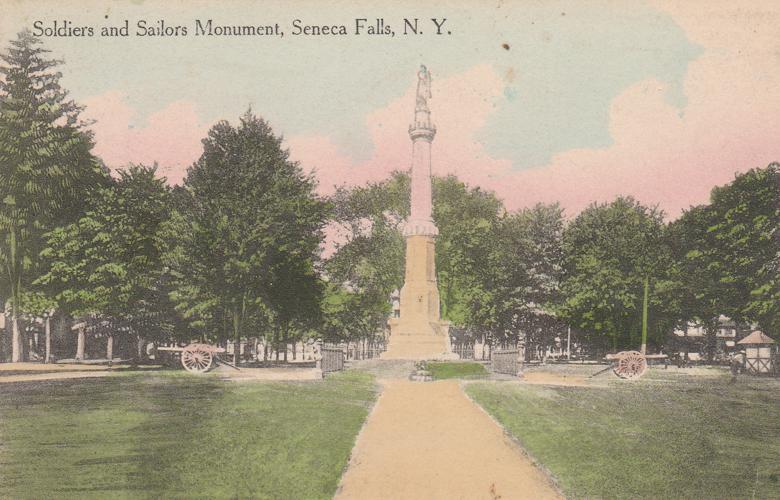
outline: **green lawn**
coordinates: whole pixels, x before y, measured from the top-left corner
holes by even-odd
[[[480,378],[488,376],[488,372],[482,364],[473,362],[429,362],[427,366],[433,377],[436,380],[455,378]]]
[[[780,498],[780,380],[720,377],[674,377],[655,370],[653,376],[637,382],[612,383],[606,388],[523,386],[514,383],[476,382],[469,384],[466,391],[515,436],[528,452],[552,472],[567,495],[573,498],[714,498]]]
[[[151,374],[122,374],[108,378],[2,384],[0,390],[0,498],[168,498],[173,497],[332,498],[358,432],[376,396],[372,377],[364,373],[340,373],[321,382],[297,383],[235,383],[210,376],[198,377],[178,372],[162,372]]]

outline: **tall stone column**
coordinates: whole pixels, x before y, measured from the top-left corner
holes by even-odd
[[[409,130],[412,147],[410,216],[403,227],[406,245],[404,284],[400,292],[400,316],[389,320],[391,332],[387,351],[382,355],[382,359],[423,359],[450,358],[448,323],[440,321],[440,303],[435,266],[435,237],[439,234],[432,218],[431,156],[431,146],[437,130],[431,122],[428,100],[430,96],[430,74],[423,65],[418,74],[418,81],[414,120]]]

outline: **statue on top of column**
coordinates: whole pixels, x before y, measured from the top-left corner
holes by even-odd
[[[427,100],[431,98],[431,75],[425,65],[421,65],[420,70],[418,73],[418,81],[416,99],[416,109],[428,111]]]

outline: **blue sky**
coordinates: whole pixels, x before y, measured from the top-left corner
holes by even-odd
[[[129,19],[132,26],[140,19],[192,26],[194,19],[213,19],[215,24],[280,22],[284,30],[297,17],[305,23],[346,24],[351,32],[355,17],[382,18],[400,33],[391,40],[378,36],[315,39],[302,37],[233,39],[183,38],[78,39],[48,38],[45,44],[67,60],[65,85],[81,99],[118,89],[126,94],[127,103],[138,112],[136,126],[143,127],[146,116],[171,102],[180,99],[196,102],[204,123],[237,116],[249,105],[287,135],[326,132],[356,159],[367,158],[373,149],[362,122],[369,111],[383,106],[407,90],[410,72],[424,61],[438,77],[445,77],[482,63],[492,64],[505,80],[503,99],[496,99],[496,109],[477,136],[491,155],[510,159],[515,170],[542,165],[558,152],[576,148],[601,147],[610,144],[608,105],[618,94],[637,81],[653,78],[669,84],[665,98],[683,112],[686,100],[681,83],[689,63],[702,52],[669,15],[640,2],[519,2],[497,2],[492,8],[476,2],[403,2],[391,7],[356,7],[341,1],[322,8],[313,3],[299,3],[294,9],[276,2],[216,4],[190,2],[187,10],[180,7],[185,2],[87,2],[84,10],[49,4],[40,8],[31,2],[18,2],[1,24],[4,39],[38,19],[48,26],[55,20],[68,20],[77,25],[100,26]],[[452,36],[433,36],[432,30],[417,37],[400,37],[401,19],[417,17],[425,24],[431,17],[444,18]]]

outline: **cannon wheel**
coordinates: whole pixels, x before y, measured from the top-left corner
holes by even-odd
[[[626,379],[638,379],[646,372],[648,367],[646,358],[641,352],[635,351],[621,351],[615,357],[615,364],[613,368],[614,373],[621,378]]]
[[[184,348],[181,354],[181,363],[186,370],[192,373],[203,373],[209,370],[213,363],[213,355],[208,345],[200,344],[190,344]]]

